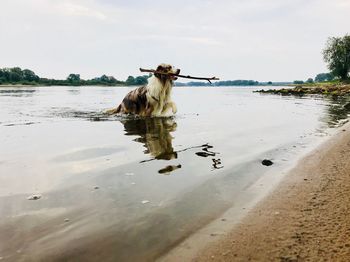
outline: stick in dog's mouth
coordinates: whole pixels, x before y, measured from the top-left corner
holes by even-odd
[[[215,77],[207,78],[209,77],[195,77],[188,75],[179,75],[180,71],[178,68],[177,73],[170,73],[160,72],[156,70],[152,69],[146,69],[140,68],[140,71],[143,72],[155,73],[160,74],[172,76],[171,77],[172,80],[176,80],[178,77],[190,79],[202,80],[206,80],[211,83],[211,80],[219,80],[219,78]]]
[[[178,76],[180,72],[180,69],[177,69],[175,74],[170,74],[170,76],[171,80],[175,80],[174,81],[178,79],[177,75]]]

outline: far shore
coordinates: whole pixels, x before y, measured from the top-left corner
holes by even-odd
[[[233,227],[231,231],[216,237],[215,242],[206,246],[187,260],[198,261],[349,261],[350,255],[350,218],[349,214],[350,206],[350,146],[350,123],[340,128],[339,132],[302,160],[298,164],[267,197],[254,207],[240,223]]]
[[[0,87],[36,87],[40,85],[30,85],[16,84],[4,84],[0,85]]]
[[[332,83],[327,82],[323,83],[302,84],[292,85],[279,85],[279,87],[286,86],[285,88],[271,89],[261,89],[253,92],[265,94],[290,95],[296,95],[300,96],[305,95],[312,95],[316,94],[325,95],[334,95],[339,96],[350,95],[350,83],[344,83],[340,82]],[[35,85],[15,84],[0,84],[0,88],[11,88],[40,87],[46,87],[55,86],[57,85],[34,84]],[[139,85],[126,85],[122,84],[110,85],[100,85],[59,85],[57,86],[84,87],[94,86],[107,87],[123,87],[127,86],[134,87],[141,86]],[[274,85],[268,85],[261,84],[257,85],[252,85],[248,87],[254,87],[256,88],[263,87],[263,88],[276,86]],[[247,87],[243,85],[232,85],[228,87]],[[179,83],[178,87],[189,86],[191,85],[184,85],[181,83]],[[213,87],[224,87],[227,85],[218,86],[213,84]]]

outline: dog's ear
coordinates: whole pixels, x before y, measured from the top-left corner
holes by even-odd
[[[164,72],[164,67],[161,65],[159,65],[156,70],[158,72]],[[155,73],[154,75],[159,78],[160,78],[164,75],[160,74]]]
[[[156,71],[163,72],[164,71],[164,67],[161,65],[159,65],[156,70]]]

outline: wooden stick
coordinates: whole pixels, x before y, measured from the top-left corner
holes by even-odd
[[[189,75],[184,75],[169,73],[161,72],[151,69],[146,69],[140,68],[140,71],[143,72],[147,72],[160,74],[174,76],[184,78],[190,79],[203,80],[207,80],[210,84],[211,82],[211,80],[219,80],[219,78],[215,77],[208,78],[206,77],[193,77]]]

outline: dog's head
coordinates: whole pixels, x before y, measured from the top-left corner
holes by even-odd
[[[180,69],[177,69],[172,66],[173,65],[165,64],[160,64],[157,68],[156,70],[157,72],[174,74],[178,74],[180,73]],[[154,73],[155,77],[159,78],[162,82],[171,81],[177,80],[177,77],[173,75],[168,75],[164,74]]]

